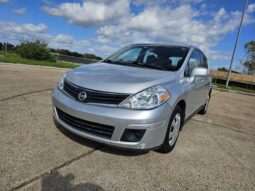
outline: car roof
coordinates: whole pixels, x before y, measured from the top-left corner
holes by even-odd
[[[131,44],[131,45],[146,46],[176,46],[190,48],[195,48],[199,49],[199,48],[193,45],[186,44],[182,43],[134,43],[136,44]]]

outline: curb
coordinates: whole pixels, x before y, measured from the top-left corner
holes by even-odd
[[[225,92],[232,92],[242,94],[251,96],[255,96],[255,94],[253,93],[243,92],[232,90],[231,90],[220,88],[213,86],[213,89]]]

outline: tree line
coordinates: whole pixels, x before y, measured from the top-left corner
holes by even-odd
[[[37,41],[24,41],[20,43],[22,44],[16,45],[16,46],[10,43],[4,43],[0,42],[0,50],[5,51],[14,51],[18,53],[21,56],[25,58],[31,59],[42,60],[47,60],[54,61],[54,54],[59,54],[63,55],[68,56],[83,58],[98,60],[102,60],[102,58],[94,54],[88,53],[82,54],[74,51],[73,53],[72,51],[65,49],[60,49],[48,48],[48,43],[45,41],[35,40]]]
[[[58,49],[48,48],[48,43],[45,41],[35,40],[37,41],[24,41],[19,45],[15,45],[8,43],[4,43],[0,42],[0,50],[10,51],[14,51],[18,53],[22,57],[30,59],[43,60],[55,61],[54,54],[59,54],[67,56],[71,56],[75,57],[91,59],[98,60],[102,60],[102,58],[93,54],[89,53],[81,54],[77,52],[73,52],[66,49]],[[241,64],[244,68],[244,72],[253,75],[255,75],[255,40],[254,40],[247,42],[244,46],[245,53],[246,53],[244,58],[240,62]],[[225,68],[220,68],[217,70],[227,71],[229,71]]]

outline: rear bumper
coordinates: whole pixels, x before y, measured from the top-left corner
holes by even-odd
[[[55,87],[52,93],[53,109],[53,115],[56,122],[66,129],[77,135],[91,140],[110,145],[130,149],[151,149],[160,146],[163,142],[167,128],[169,119],[172,111],[171,107],[166,103],[159,107],[152,110],[134,110],[111,107],[99,106],[88,104],[78,102]],[[87,133],[80,129],[78,129],[60,119],[60,118],[56,109],[57,108],[74,117],[84,120],[88,121],[107,125],[114,126],[114,130],[111,138],[105,138],[88,133]],[[121,141],[121,138],[125,129],[146,129],[145,133],[142,138],[139,142],[127,142]]]

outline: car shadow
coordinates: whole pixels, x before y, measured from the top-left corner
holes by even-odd
[[[53,118],[55,125],[59,131],[67,137],[76,142],[80,144],[94,149],[99,150],[106,153],[118,155],[127,156],[136,156],[143,155],[149,153],[149,151],[139,151],[122,149],[117,147],[111,146],[110,146],[87,139],[74,134],[71,132],[67,130],[55,121]]]
[[[57,191],[55,190],[68,191],[104,191],[104,189],[100,186],[95,184],[89,183],[79,184],[75,185],[71,182],[74,180],[74,175],[72,174],[71,173],[64,176],[57,172],[55,172],[53,173],[48,175],[43,178],[41,182],[41,191]]]

